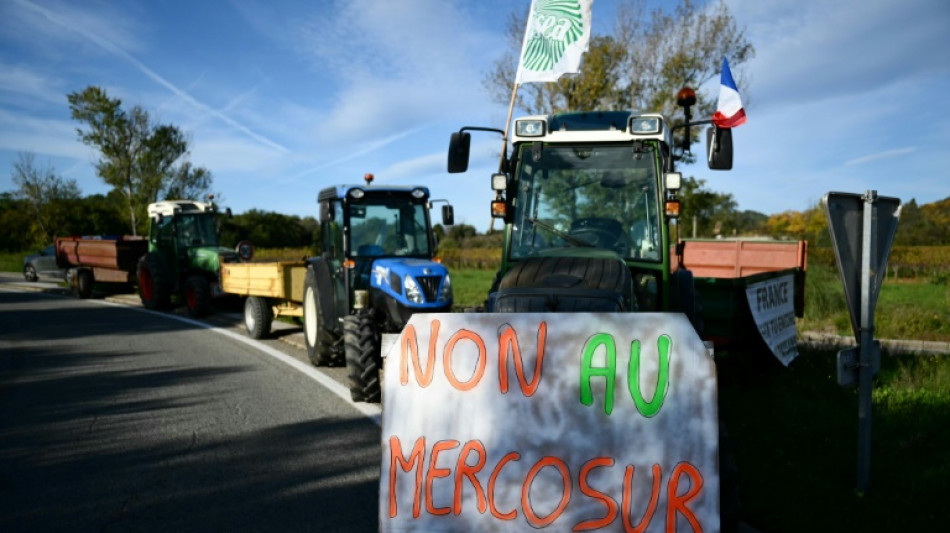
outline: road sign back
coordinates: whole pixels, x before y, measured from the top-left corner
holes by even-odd
[[[861,280],[863,276],[870,276],[870,292],[867,296],[872,310],[875,306],[885,272],[887,259],[896,229],[900,208],[900,200],[896,198],[877,196],[876,191],[869,191],[863,195],[851,193],[829,192],[823,200],[837,262],[850,312],[853,331],[859,342],[861,307]],[[862,272],[862,254],[864,239],[864,208],[871,209],[871,237],[869,241],[871,254],[871,264],[868,272]]]

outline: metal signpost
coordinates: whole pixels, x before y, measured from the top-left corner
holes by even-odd
[[[867,191],[865,195],[830,192],[823,199],[837,263],[850,313],[853,330],[858,346],[838,352],[838,382],[843,386],[853,386],[857,381],[859,389],[858,423],[858,460],[857,489],[863,493],[868,493],[870,477],[870,441],[872,381],[880,366],[880,344],[873,339],[874,327],[874,310],[886,268],[887,259],[896,229],[900,210],[900,199],[878,196],[876,191]]]

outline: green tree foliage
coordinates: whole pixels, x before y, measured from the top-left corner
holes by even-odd
[[[62,199],[56,202],[56,215],[48,226],[49,234],[41,231],[27,199],[18,198],[15,193],[8,192],[0,194],[0,227],[11,230],[0,232],[0,251],[20,251],[34,249],[47,245],[56,237],[75,235],[124,235],[127,224],[122,215],[124,199],[100,195],[94,195],[81,198]]]
[[[950,197],[940,201],[919,206],[914,199],[902,204],[894,244],[901,246],[934,245],[945,245],[950,244]]]
[[[940,201],[919,206],[914,199],[902,204],[893,246],[937,246],[950,244],[950,197]],[[806,239],[812,246],[825,247],[831,246],[831,242],[825,209],[819,202],[804,211],[791,211],[770,215],[764,225],[765,231],[770,237],[779,238]]]
[[[147,204],[163,199],[184,199],[183,194],[194,195],[187,199],[200,199],[208,192],[211,182],[210,172],[202,168],[193,168],[187,160],[187,142],[183,133],[176,126],[153,123],[147,111],[137,105],[129,110],[123,109],[121,100],[110,98],[102,88],[90,86],[83,90],[67,94],[73,119],[85,125],[86,129],[76,128],[82,143],[99,148],[100,158],[96,164],[97,173],[105,182],[124,194],[132,233],[137,235],[145,226],[145,211]]]
[[[769,216],[765,224],[766,233],[773,238],[786,239],[807,240],[813,246],[830,246],[830,236],[824,207],[819,203],[803,211],[795,211],[791,210]]]
[[[764,223],[768,217],[764,214],[749,210],[738,211],[736,202],[731,194],[714,192],[706,187],[706,180],[684,177],[681,190],[678,195],[682,204],[681,215],[679,219],[679,238],[708,238],[721,237],[728,238],[756,234],[761,231]],[[695,235],[693,230],[695,223]]]
[[[81,196],[81,192],[75,180],[67,180],[57,175],[51,165],[44,169],[36,168],[34,153],[20,153],[12,173],[12,181],[17,187],[16,196],[24,201],[25,206],[31,216],[31,223],[22,229],[31,234],[34,241],[51,242],[58,231],[65,225],[70,216],[73,205]]]
[[[232,246],[241,241],[249,241],[257,248],[289,248],[310,247],[314,249],[319,249],[319,243],[316,238],[319,233],[319,223],[312,217],[303,217],[285,215],[274,212],[253,209],[243,213],[227,218],[222,217],[221,228],[221,243],[226,246]]]
[[[35,233],[30,230],[35,221],[25,200],[19,199],[11,192],[0,193],[0,228],[4,228],[0,233],[0,251],[12,251],[16,252],[31,249],[35,249],[42,245],[37,240]]]
[[[738,67],[754,56],[754,48],[734,21],[726,5],[720,1],[708,9],[705,2],[681,0],[672,12],[660,6],[647,13],[646,0],[620,0],[612,35],[592,36],[579,73],[552,83],[532,83],[519,87],[517,105],[531,114],[543,114],[569,110],[613,110],[632,109],[661,112],[672,119],[676,108],[676,94],[684,84],[696,88],[719,75],[723,57],[728,57],[737,83],[742,88],[742,70]],[[526,11],[509,14],[507,33],[508,51],[496,61],[483,82],[496,102],[507,104],[510,100],[528,15]],[[696,116],[712,116],[716,103],[716,95],[697,94]]]

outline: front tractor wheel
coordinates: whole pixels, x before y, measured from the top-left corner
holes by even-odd
[[[201,276],[192,276],[186,279],[184,287],[184,298],[190,317],[199,318],[209,315],[212,311],[211,306],[211,289],[209,281]]]
[[[380,370],[381,363],[380,344],[373,323],[368,313],[345,316],[343,323],[344,335],[344,345],[350,392],[353,401],[362,401],[379,404],[381,397]]]
[[[161,256],[155,253],[148,253],[139,260],[137,271],[140,297],[144,307],[151,310],[166,310],[170,308],[170,282]]]

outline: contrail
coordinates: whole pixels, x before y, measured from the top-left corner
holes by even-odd
[[[843,166],[855,166],[882,159],[896,157],[908,154],[916,151],[916,147],[904,147],[885,151],[870,155],[852,159],[845,162]]]
[[[269,139],[258,134],[219,111],[200,102],[171,83],[110,41],[87,31],[70,23],[51,11],[26,0],[15,0],[19,4],[40,14],[52,22],[75,32],[88,39],[108,51],[127,60],[146,76],[195,107],[214,116],[259,142],[284,153],[289,152],[287,148]]]
[[[288,177],[280,182],[285,183],[290,182],[318,171],[358,157],[376,150],[417,132],[428,126],[430,124],[424,124],[414,128],[395,134],[374,142],[369,143],[362,148],[356,151],[344,156],[309,169]]]

